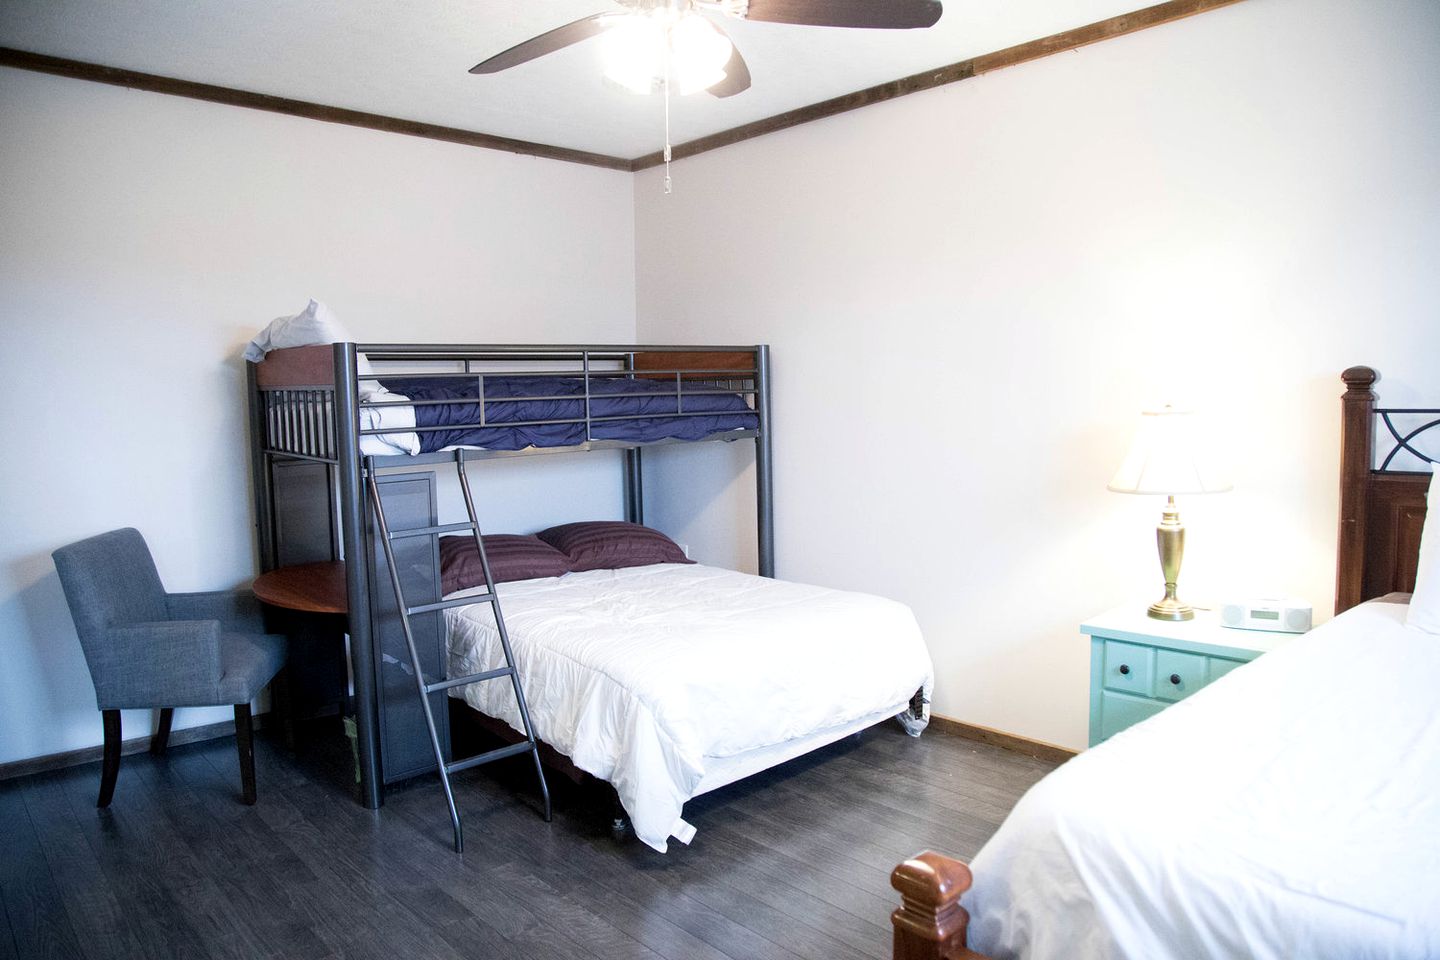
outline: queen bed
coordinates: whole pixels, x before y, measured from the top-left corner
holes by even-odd
[[[640,840],[663,853],[671,836],[687,843],[695,830],[680,817],[685,801],[898,715],[913,734],[923,729],[933,670],[912,611],[900,603],[869,595],[768,579],[697,564],[661,563],[502,583],[497,587],[536,735],[582,771],[612,784]],[[503,664],[503,651],[488,603],[446,610],[451,676],[479,673]],[[524,729],[514,698],[495,684],[475,684],[451,693],[485,716],[501,719],[518,734]],[[483,586],[447,595],[456,598],[484,591]]]
[[[1022,958],[1029,960],[1141,957],[1153,960],[1235,957],[1282,958],[1440,957],[1440,706],[1433,685],[1440,663],[1440,486],[1431,482],[1435,448],[1416,438],[1440,422],[1440,411],[1376,410],[1371,369],[1346,370],[1336,617],[1063,765],[1025,794],[970,867],[930,853],[899,866],[892,880],[907,900],[896,916],[897,945],[919,929],[936,950],[906,956]],[[1388,427],[1390,452],[1377,458],[1373,430],[1377,421]]]
[[[1406,628],[1407,606],[1399,596],[1364,603],[1067,763],[1027,793],[972,864],[975,884],[966,899],[973,948],[997,958],[1206,957],[1440,957],[1440,721],[1432,679],[1440,674],[1440,637]]]

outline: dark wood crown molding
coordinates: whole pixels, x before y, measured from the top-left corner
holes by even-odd
[[[1171,0],[1153,6],[1025,43],[824,101],[674,146],[671,159],[677,160],[795,126],[907,95],[965,80],[980,75],[1189,17],[1209,10],[1234,4],[1241,0]],[[634,159],[632,169],[638,172],[664,163],[662,153],[656,152]]]
[[[370,113],[106,66],[9,48],[0,47],[0,65],[153,92],[375,130],[629,172],[633,163],[627,159]]]
[[[0,47],[0,65],[316,120],[623,171],[640,171],[663,163],[663,153],[655,152],[633,160],[296,100]],[[1237,3],[1242,0],[1169,0],[1153,6],[793,110],[674,146],[672,159],[685,158],[798,125],[1056,54]]]

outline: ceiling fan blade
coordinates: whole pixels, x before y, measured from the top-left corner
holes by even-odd
[[[937,0],[749,0],[744,20],[836,27],[894,29],[925,28],[934,25],[942,15],[942,4]]]
[[[468,71],[473,74],[488,74],[495,73],[552,53],[601,33],[607,28],[614,15],[609,13],[600,13],[563,25],[518,44],[481,62]]]
[[[717,31],[731,40],[732,52],[724,68],[725,78],[709,88],[707,92],[718,98],[726,98],[742,92],[751,86],[751,76],[746,63],[738,48],[719,25],[712,22],[710,23]]]

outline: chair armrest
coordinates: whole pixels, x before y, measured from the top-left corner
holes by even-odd
[[[223,671],[220,640],[222,627],[217,619],[141,623],[110,627],[106,632],[104,669],[92,670],[96,683],[97,697],[102,708],[148,707],[209,704],[214,703]]]
[[[167,611],[172,620],[218,620],[231,632],[265,633],[262,607],[254,595],[247,590],[222,591],[167,594]]]

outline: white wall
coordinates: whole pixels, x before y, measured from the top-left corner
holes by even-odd
[[[147,536],[166,586],[173,590],[216,589],[248,581],[255,571],[241,348],[260,325],[319,296],[364,340],[478,342],[629,342],[634,334],[633,209],[630,175],[0,69],[0,383],[5,384],[5,451],[0,469],[0,762],[93,745],[101,738],[93,690],[49,555],[59,545],[111,528],[133,524]],[[557,520],[620,515],[618,460],[501,464],[476,485],[490,529],[529,530]],[[177,727],[223,719],[229,711],[194,709],[177,713]],[[126,713],[126,735],[146,733],[149,716]]]
[[[712,152],[674,165],[674,195],[662,194],[659,169],[636,178],[638,337],[642,342],[771,342],[773,349],[779,575],[891,595],[914,606],[938,667],[936,709],[944,715],[1074,747],[1085,744],[1088,657],[1077,623],[1117,603],[1157,599],[1160,586],[1152,532],[1160,501],[1106,493],[1141,407],[1173,399],[1203,407],[1227,433],[1237,489],[1231,494],[1182,502],[1190,533],[1181,593],[1198,602],[1277,592],[1308,598],[1323,615],[1332,604],[1337,492],[1339,370],[1363,362],[1380,369],[1382,402],[1440,405],[1440,273],[1440,7],[1431,0],[1252,0],[1195,18]],[[650,517],[691,543],[701,560],[752,563],[749,456],[724,449],[683,450],[652,458],[650,489],[667,484]]]

